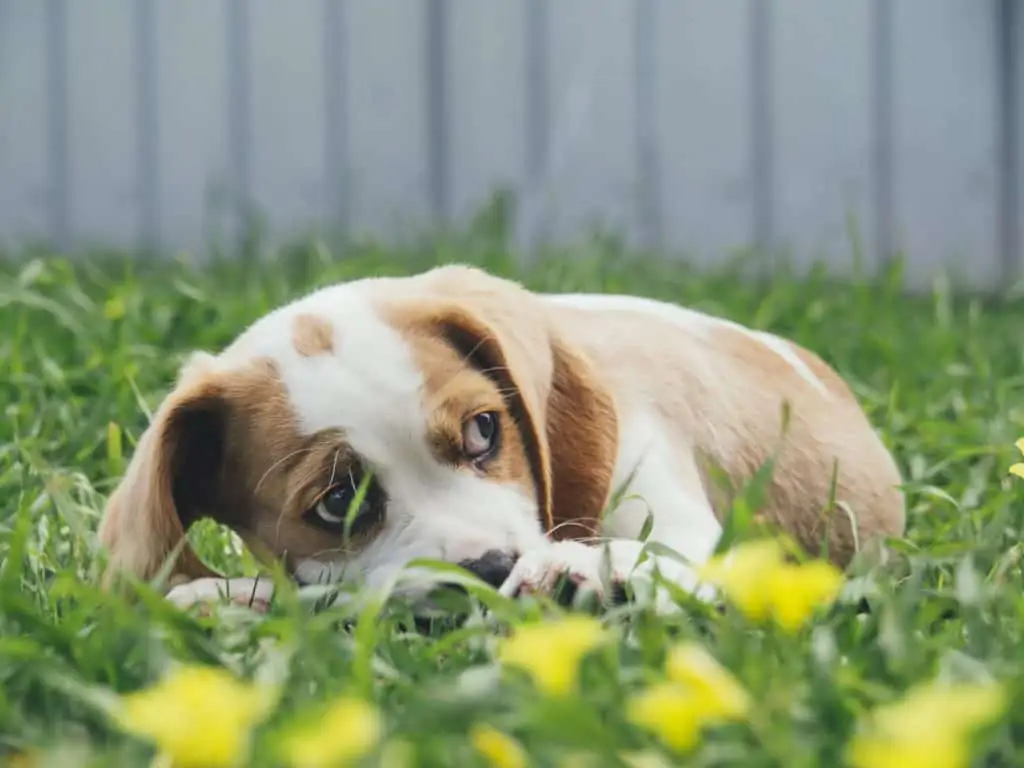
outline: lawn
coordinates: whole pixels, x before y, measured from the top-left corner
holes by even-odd
[[[222,667],[244,681],[270,681],[276,698],[255,730],[248,765],[283,765],[289,733],[316,725],[325,705],[348,700],[321,729],[331,746],[362,751],[365,765],[518,765],[517,750],[528,752],[530,765],[668,765],[683,758],[701,766],[834,766],[851,764],[850,742],[888,723],[895,735],[874,765],[952,767],[962,748],[980,765],[1024,765],[1024,586],[1021,543],[1024,481],[1009,474],[1024,427],[1024,358],[1021,301],[959,299],[941,284],[927,295],[905,296],[897,269],[874,281],[780,274],[768,283],[739,279],[737,266],[699,273],[663,260],[629,256],[606,245],[533,262],[518,271],[494,244],[466,240],[389,250],[366,247],[339,259],[317,244],[294,247],[263,263],[254,258],[201,266],[106,255],[76,262],[23,254],[0,270],[0,561],[0,755],[33,755],[37,765],[147,765],[155,753],[148,739],[123,734],[116,717],[122,696],[158,683],[179,663]],[[522,670],[498,661],[500,639],[515,623],[564,620],[563,612],[539,600],[505,603],[481,593],[461,627],[411,628],[403,605],[337,601],[286,589],[266,616],[231,607],[206,617],[175,611],[143,584],[124,595],[107,594],[97,587],[95,529],[103,506],[152,410],[172,382],[183,354],[196,348],[216,350],[263,312],[317,285],[373,272],[403,273],[446,260],[476,261],[538,289],[628,291],[672,300],[794,337],[842,371],[898,458],[908,483],[908,536],[892,544],[889,562],[853,568],[838,598],[792,634],[729,609],[722,615],[689,607],[677,617],[660,620],[639,604],[601,615],[605,634],[595,641],[587,625],[559,627],[542,643],[556,669],[574,671],[573,637],[584,647],[577,684],[564,695],[549,694]],[[201,716],[209,740],[246,710],[248,691],[204,689],[196,682],[199,698],[187,705]],[[253,564],[220,530],[201,524],[192,534],[207,561],[232,573],[250,572]],[[661,683],[694,647],[707,649],[735,685]],[[675,736],[633,723],[643,691],[650,709],[670,724]],[[751,705],[688,729],[729,692]],[[184,739],[189,726],[175,722],[171,699],[163,723]],[[914,688],[923,708],[893,707]],[[694,743],[672,757],[671,741],[682,747],[688,733]]]

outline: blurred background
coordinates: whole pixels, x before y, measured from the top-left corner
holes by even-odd
[[[1024,121],[1024,30],[1016,0],[245,0],[0,0],[0,247],[12,251],[35,242],[67,252],[99,247],[154,254],[230,248],[256,220],[273,241],[316,234],[389,240],[462,225],[503,191],[515,201],[512,237],[521,249],[582,242],[597,228],[635,247],[702,264],[749,252],[806,266],[823,259],[837,272],[905,257],[909,282],[925,285],[945,266],[979,287],[1007,286],[1021,273],[1021,146]]]

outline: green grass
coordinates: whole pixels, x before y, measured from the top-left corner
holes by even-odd
[[[322,700],[352,690],[380,704],[389,736],[415,744],[420,765],[482,765],[467,746],[466,729],[474,722],[488,722],[520,739],[538,765],[555,765],[568,754],[589,751],[600,765],[614,765],[614,753],[657,747],[657,741],[626,723],[623,701],[646,680],[654,678],[671,638],[699,638],[756,696],[759,728],[737,725],[711,730],[691,761],[695,765],[792,766],[839,765],[857,716],[922,681],[943,677],[960,680],[999,679],[1008,687],[1010,714],[976,743],[977,765],[1024,765],[1024,580],[1020,561],[1024,483],[1007,475],[1015,439],[1024,434],[1024,352],[1021,302],[958,299],[945,290],[904,297],[897,270],[876,281],[833,282],[819,272],[803,278],[782,274],[768,283],[738,280],[738,267],[698,274],[662,260],[634,258],[605,246],[532,263],[521,271],[493,244],[454,240],[434,248],[360,249],[341,260],[315,245],[294,248],[267,262],[208,263],[204,268],[108,257],[71,263],[46,255],[0,267],[0,612],[0,752],[61,745],[70,750],[52,764],[143,765],[152,753],[146,744],[118,734],[95,704],[95,691],[129,692],[156,680],[171,660],[219,664],[247,677],[266,665],[285,662],[285,698],[262,732],[255,763],[273,766],[272,733]],[[538,289],[628,291],[677,301],[793,337],[821,354],[847,377],[906,472],[910,529],[886,567],[853,573],[848,593],[808,631],[793,640],[750,626],[732,614],[722,618],[689,612],[671,621],[628,609],[606,619],[624,641],[584,662],[581,698],[568,702],[547,701],[517,674],[498,674],[492,656],[495,639],[511,617],[537,614],[537,603],[501,607],[496,617],[476,615],[459,631],[426,635],[404,630],[401,604],[362,616],[288,595],[265,617],[234,609],[208,619],[181,614],[141,587],[129,598],[104,594],[96,585],[95,529],[102,508],[152,410],[170,385],[183,355],[194,348],[217,350],[261,313],[317,285],[373,272],[403,273],[449,260],[476,261]],[[206,559],[235,573],[252,567],[214,527],[201,525],[194,538]],[[858,618],[854,605],[861,594],[871,598],[872,612]]]

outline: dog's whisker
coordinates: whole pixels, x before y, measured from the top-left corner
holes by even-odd
[[[272,463],[261,476],[254,489],[253,494],[258,493],[263,483],[274,469],[293,458],[304,453],[308,453],[314,450],[312,447],[304,447],[291,452],[280,459]]]

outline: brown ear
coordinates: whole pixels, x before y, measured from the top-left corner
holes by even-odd
[[[590,363],[582,353],[560,339],[548,323],[545,304],[519,285],[472,268],[449,265],[424,274],[434,292],[447,300],[430,312],[444,335],[475,367],[491,376],[502,392],[521,433],[537,492],[537,501],[544,530],[554,539],[577,539],[598,536],[600,518],[611,491],[611,479],[617,453],[618,427],[613,398],[600,383]]]
[[[552,485],[552,526],[549,534],[556,540],[591,538],[600,535],[601,517],[609,500],[618,447],[618,422],[613,399],[607,389],[600,384],[591,365],[582,354],[555,340],[552,346],[554,365],[552,386],[547,406],[547,433],[550,457]]]
[[[211,378],[200,377],[198,381],[171,394],[161,406],[142,436],[124,477],[109,500],[97,535],[109,554],[109,569],[105,577],[107,584],[119,571],[147,580],[158,574],[170,556],[177,553],[177,559],[168,572],[173,580],[217,575],[202,563],[184,539],[188,527],[212,507],[221,479],[224,453],[228,407],[223,391]]]

